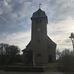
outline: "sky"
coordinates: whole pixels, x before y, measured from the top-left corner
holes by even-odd
[[[45,11],[45,12],[48,17],[47,33],[50,38],[57,44],[57,49],[61,50],[60,51],[64,49],[68,49],[72,50],[72,44],[70,39],[69,38],[69,37],[72,31],[73,33],[74,31],[74,0],[0,0],[0,43],[6,43],[12,45],[17,45],[21,50],[25,48],[31,39],[31,17],[34,12],[38,10],[40,2],[42,4],[41,7],[42,10]]]

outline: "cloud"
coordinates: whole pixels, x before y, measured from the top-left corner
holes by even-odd
[[[11,32],[22,31],[20,30],[24,28],[22,27],[26,27],[24,26],[29,25],[29,20],[25,20],[28,19],[28,18],[30,15],[29,11],[30,9],[29,10],[26,8],[31,7],[30,4],[30,2],[22,0],[21,1],[19,0],[20,1],[16,0],[0,0],[0,31],[3,32]],[[20,23],[24,22],[23,23],[23,24]],[[23,2],[22,3],[22,1],[23,1]],[[4,27],[5,27],[5,28],[4,29]]]
[[[74,14],[73,14],[74,13],[74,10],[73,9],[74,9],[74,1],[73,0],[60,0],[58,1],[58,0],[50,0],[49,7],[50,7],[50,11],[53,17],[53,19],[52,20],[54,20],[54,21],[60,21],[60,20],[66,19],[66,17],[71,16],[71,17],[74,17]],[[53,14],[52,14],[53,13]]]
[[[2,41],[5,42],[12,44],[16,44],[22,47],[25,45],[23,44],[27,41],[23,41],[26,39],[26,35],[28,38],[27,43],[30,37],[28,32],[32,29],[31,28],[31,21],[30,19],[34,11],[35,12],[39,7],[39,3],[42,3],[41,8],[41,9],[45,11],[47,16],[48,16],[48,34],[51,38],[52,39],[60,46],[59,44],[63,44],[61,43],[66,44],[70,42],[70,40],[68,38],[71,32],[74,32],[74,27],[73,29],[74,25],[74,0],[0,0],[0,36],[1,34],[0,39],[1,43]],[[66,46],[68,45],[62,45],[62,48]],[[20,37],[20,36],[24,36],[25,37]],[[3,38],[7,37],[6,38],[6,39]],[[54,30],[53,28],[54,26]],[[28,33],[28,36],[27,34]]]
[[[72,45],[71,41],[69,37],[72,31],[73,33],[74,31],[74,18],[70,17],[68,17],[64,20],[60,21],[56,23],[53,22],[53,23],[48,24],[48,35],[51,39],[57,43],[57,48],[61,49],[70,48],[72,51]],[[54,29],[53,30],[53,28],[54,28]]]
[[[11,34],[5,33],[0,36],[0,43],[6,43],[12,45],[16,45],[20,47],[18,48],[24,49],[26,47],[24,46],[28,46],[26,45],[30,42],[31,38],[31,33],[29,32],[24,33],[26,32],[15,32],[17,33],[13,33]]]
[[[48,35],[57,45],[57,49],[64,50],[62,49],[69,48],[71,51],[72,49],[72,44],[70,39],[69,38],[71,32],[74,32],[74,18],[70,17],[66,18],[65,20],[63,20],[60,22],[55,23],[53,22],[49,24],[48,23],[47,29],[48,27],[47,32],[48,30]],[[0,35],[0,42],[3,43],[7,43],[12,45],[13,44],[18,46],[22,49],[24,49],[27,45],[31,39],[31,31],[26,31],[28,32],[17,32],[9,34],[10,33],[4,33]]]
[[[4,28],[6,29],[1,30],[3,29],[0,30],[3,32],[7,32],[5,31],[9,32],[13,31],[12,32],[16,31],[15,32],[20,30],[21,32],[21,28],[23,31],[23,27],[24,27],[27,25],[31,26],[30,25],[31,21],[30,22],[30,17],[31,17],[33,12],[37,10],[39,7],[39,3],[42,3],[41,8],[45,11],[48,16],[49,22],[57,22],[65,19],[67,19],[65,18],[69,16],[74,17],[74,9],[73,11],[74,7],[74,1],[72,0],[58,0],[60,1],[56,0],[0,0],[0,28],[6,27]],[[26,27],[28,29],[30,29],[30,27],[28,28]],[[23,23],[23,24],[20,23],[24,22]],[[12,30],[9,30],[10,29]]]

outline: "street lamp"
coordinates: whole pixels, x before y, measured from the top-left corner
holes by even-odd
[[[73,53],[74,51],[74,33],[71,33],[71,36],[69,38],[71,39],[73,47]]]

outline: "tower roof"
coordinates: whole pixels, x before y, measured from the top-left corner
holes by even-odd
[[[47,17],[44,11],[39,8],[36,12],[33,13],[32,18],[44,17]]]

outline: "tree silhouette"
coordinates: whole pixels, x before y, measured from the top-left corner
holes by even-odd
[[[62,51],[60,56],[59,59],[59,69],[66,72],[74,72],[74,55],[71,53],[74,53],[68,50],[70,49],[66,49]]]
[[[18,47],[13,45],[6,48],[6,54],[9,55],[15,56],[15,55],[19,54],[20,51]]]
[[[19,48],[16,46],[12,45],[6,48],[6,60],[7,64],[11,64],[17,61],[16,59],[18,58],[16,58],[20,52]]]

